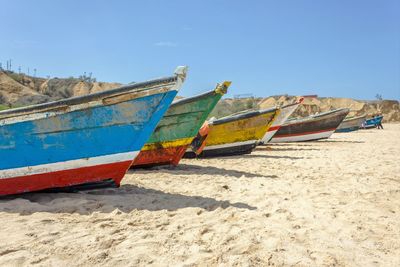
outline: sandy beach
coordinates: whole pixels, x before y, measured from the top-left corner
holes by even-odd
[[[156,266],[256,266],[400,266],[400,124],[384,124],[385,130],[365,130],[352,133],[334,134],[331,139],[324,141],[288,144],[277,144],[261,147],[250,155],[196,160],[182,160],[178,167],[158,167],[147,170],[136,170],[128,172],[119,189],[114,188],[75,193],[44,193],[0,198],[0,265],[85,266],[97,264],[107,266],[146,266],[152,264]]]

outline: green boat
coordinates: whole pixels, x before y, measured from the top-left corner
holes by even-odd
[[[218,84],[214,90],[193,97],[177,100],[173,102],[153,133],[150,138],[134,161],[131,167],[145,167],[170,164],[177,165],[198,132],[200,128],[214,108],[217,103],[226,92],[231,83],[229,80],[222,83]]]

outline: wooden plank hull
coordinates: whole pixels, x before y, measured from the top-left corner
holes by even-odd
[[[272,143],[287,142],[293,142],[312,141],[329,138],[333,133],[349,112],[349,109],[341,109],[337,110],[319,114],[315,116],[311,116],[307,118],[299,120],[294,120],[286,122],[278,131],[275,135],[270,142]]]
[[[205,146],[203,150],[197,152],[197,157],[205,157],[226,156],[250,153],[257,143],[265,134],[281,110],[274,108],[273,109],[262,111],[254,111],[224,118],[210,122],[209,127],[209,132],[207,136],[204,140]],[[188,152],[184,157],[193,157],[193,153]]]
[[[222,96],[226,92],[231,82],[225,82],[220,84],[213,90],[204,94],[197,96],[180,100],[172,104],[150,138],[132,164],[132,168],[139,168],[166,164],[177,165],[199,130],[201,126]]]
[[[0,112],[0,148],[0,195],[5,195],[29,192],[52,188],[62,188],[81,184],[94,183],[112,179],[114,183],[118,186],[126,171],[170,105],[183,81],[186,70],[178,70],[176,76],[139,83],[82,97],[75,98],[19,109]]]

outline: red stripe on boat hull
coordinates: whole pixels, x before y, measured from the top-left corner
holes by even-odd
[[[305,132],[289,134],[276,134],[273,138],[285,137],[298,136],[313,134],[321,133],[323,132],[327,132],[336,130],[336,128],[329,128],[331,129],[326,129],[317,131]]]
[[[273,126],[268,129],[268,132],[272,131],[276,131],[280,129],[279,128],[282,126],[280,125],[276,126]]]
[[[53,172],[49,173],[37,174],[4,179],[0,179],[0,195],[6,195],[30,192],[35,191],[52,188],[64,187],[102,181],[108,179],[113,179],[116,185],[119,186],[121,181],[130,165],[132,161],[126,161],[122,162],[119,162],[80,168]]]
[[[171,164],[176,166],[179,162],[183,156],[189,145],[183,145],[185,146],[180,146],[167,148],[163,148],[152,150],[141,151],[134,161],[131,167],[133,168],[138,167],[165,165]]]

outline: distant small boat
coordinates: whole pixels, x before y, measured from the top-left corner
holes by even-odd
[[[177,165],[184,154],[187,148],[191,143],[208,116],[222,96],[226,93],[231,82],[226,81],[217,85],[215,89],[206,93],[193,97],[181,99],[173,102],[153,133],[150,138],[134,161],[131,167],[141,167],[170,164]]]
[[[356,131],[359,130],[365,120],[366,116],[364,114],[363,116],[359,116],[355,117],[345,118],[335,131],[335,132],[339,133]]]
[[[369,119],[366,119],[364,123],[361,126],[362,129],[367,129],[376,128],[376,127],[380,122],[381,124],[381,122],[383,118],[382,114],[381,116],[377,116]]]
[[[178,67],[174,76],[152,80],[83,96],[21,108],[0,111],[0,195],[5,195],[29,192],[48,189],[82,186],[97,183],[109,182],[118,186],[132,162],[153,131],[173,100],[186,77],[186,67]]]
[[[349,109],[345,108],[330,111],[307,117],[308,118],[290,120],[285,123],[278,131],[274,136],[270,142],[273,143],[286,142],[290,142],[309,141],[329,138],[347,115],[349,113]]]
[[[268,143],[280,128],[285,122],[304,100],[304,98],[301,98],[294,103],[283,106],[280,108],[280,112],[279,114],[270,127],[267,132],[264,136],[261,141],[263,144]]]
[[[249,111],[215,120],[209,122],[209,129],[208,134],[204,140],[205,144],[204,148],[201,151],[196,148],[190,148],[184,156],[189,158],[196,157],[206,157],[225,156],[245,154],[250,153],[269,128],[280,111],[280,108],[271,108],[273,109],[258,111]],[[195,139],[193,142],[200,146],[203,144]],[[194,151],[196,151],[198,155],[196,155]]]

